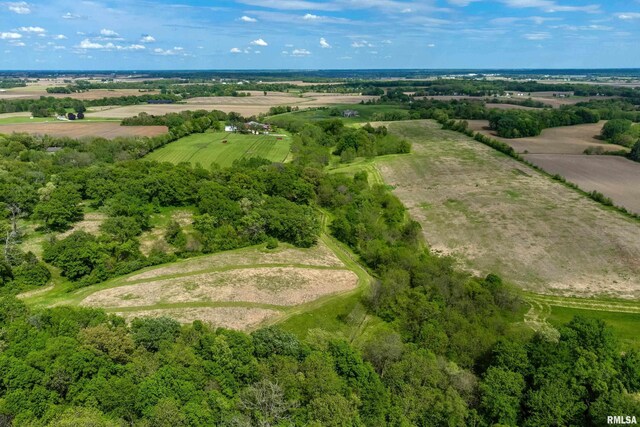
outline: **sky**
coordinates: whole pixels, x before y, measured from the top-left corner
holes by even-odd
[[[0,0],[0,70],[139,70],[194,69],[353,69],[446,68],[450,69],[525,68],[640,68],[640,0],[256,0],[166,0],[156,1],[108,0],[84,1],[78,0],[18,1],[4,2]]]

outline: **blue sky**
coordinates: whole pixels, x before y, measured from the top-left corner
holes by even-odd
[[[595,68],[640,67],[640,0],[334,0],[233,0],[215,1],[193,0],[136,1],[124,0],[49,0],[0,2],[0,69],[291,69],[400,68]]]

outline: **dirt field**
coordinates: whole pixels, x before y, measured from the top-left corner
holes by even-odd
[[[394,187],[394,192],[408,208],[412,217],[423,224],[423,233],[433,250],[458,256],[466,268],[484,275],[492,271],[526,289],[542,293],[585,296],[602,294],[628,298],[640,298],[640,223],[608,209],[526,166],[460,134],[441,130],[438,124],[428,121],[387,123],[389,130],[413,142],[413,154],[377,160],[377,165],[386,183]]]
[[[606,151],[611,151],[624,150],[625,148],[621,146],[606,143],[593,137],[600,134],[605,121],[594,124],[588,124],[544,129],[540,135],[535,137],[512,139],[503,138],[496,136],[494,132],[487,129],[489,124],[487,120],[468,120],[469,128],[476,131],[508,144],[515,149],[517,153],[544,154],[583,154],[584,150],[590,147],[599,147]]]
[[[164,126],[120,126],[120,123],[114,122],[61,122],[25,123],[0,125],[0,134],[23,133],[21,132],[40,135],[49,135],[59,137],[83,138],[84,137],[100,137],[111,139],[118,137],[132,137],[155,136],[168,132],[168,128]]]
[[[72,98],[82,100],[92,100],[106,98],[110,98],[126,96],[137,96],[157,94],[160,92],[156,90],[141,92],[137,89],[97,89],[84,92],[67,94],[49,93],[46,90],[47,85],[30,85],[25,87],[7,89],[6,92],[0,92],[0,99],[38,99],[42,96],[48,96],[56,98]],[[66,82],[56,85],[59,86],[66,86]],[[52,83],[50,86],[57,86]]]
[[[586,191],[597,191],[602,193],[613,200],[614,204],[624,207],[633,212],[640,214],[640,163],[634,162],[625,158],[616,156],[557,155],[541,154],[530,154],[523,157],[552,174],[559,174]]]
[[[82,305],[107,308],[114,307],[125,307],[148,306],[165,303],[212,302],[243,302],[281,306],[292,306],[306,303],[327,295],[355,289],[358,277],[350,270],[332,270],[290,267],[258,267],[198,274],[167,279],[156,280],[118,287],[96,292],[82,301]]]
[[[134,116],[142,112],[154,115],[161,115],[169,113],[200,109],[207,110],[218,110],[226,112],[236,112],[245,116],[257,115],[268,112],[271,107],[285,105],[296,106],[300,108],[328,106],[344,104],[356,104],[362,101],[377,98],[370,96],[323,94],[317,94],[313,96],[306,95],[302,97],[291,95],[275,93],[265,97],[259,95],[247,97],[203,97],[190,99],[184,104],[158,104],[117,107],[87,113],[86,117],[103,118],[114,118],[121,119]]]
[[[189,324],[196,320],[200,320],[213,326],[246,331],[254,329],[261,324],[280,315],[279,311],[261,308],[235,307],[201,307],[193,308],[186,307],[182,308],[145,310],[129,312],[126,311],[113,313],[124,317],[128,320],[145,317],[159,317],[164,316],[173,318],[182,323]]]

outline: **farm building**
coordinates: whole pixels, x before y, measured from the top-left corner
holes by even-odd
[[[257,134],[261,133],[268,134],[271,129],[271,126],[267,124],[263,124],[258,122],[252,121],[246,123],[246,128],[252,133]]]
[[[238,128],[236,126],[230,125],[226,125],[224,129],[226,133],[227,132],[237,132]]]
[[[342,113],[343,117],[349,118],[353,117],[357,117],[359,116],[359,112],[355,110],[344,110]]]

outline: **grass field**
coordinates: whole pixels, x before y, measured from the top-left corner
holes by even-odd
[[[294,248],[286,244],[272,251],[259,246],[179,261],[175,263],[146,269],[96,285],[72,291],[68,284],[59,283],[49,288],[23,295],[24,301],[35,306],[50,306],[64,304],[100,307],[128,318],[167,315],[184,322],[190,322],[197,319],[210,322],[214,325],[246,330],[277,321],[287,320],[290,329],[299,324],[294,318],[304,314],[307,323],[316,319],[313,313],[318,309],[334,312],[333,304],[324,304],[345,299],[347,308],[358,304],[358,297],[369,282],[368,274],[356,266],[345,250],[337,248],[339,244],[325,234],[316,247],[308,249]],[[339,303],[338,308],[345,308],[345,303]]]
[[[461,134],[442,130],[437,123],[429,121],[386,123],[390,130],[413,143],[413,154],[380,157],[374,160],[362,160],[346,166],[337,166],[329,172],[350,174],[366,169],[371,183],[386,183],[409,209],[411,216],[422,224],[425,237],[433,251],[455,255],[467,270],[483,275],[493,271],[525,290],[524,297],[531,307],[524,317],[524,324],[536,330],[557,327],[578,315],[605,320],[625,347],[640,348],[636,333],[640,328],[640,258],[640,224],[612,210],[607,209],[532,169]]]
[[[276,162],[284,162],[289,154],[292,139],[287,135],[279,137],[271,135],[248,135],[220,132],[207,132],[202,134],[194,134],[171,143],[149,154],[146,159],[172,163],[189,162],[193,164],[199,163],[203,166],[207,167],[213,163],[218,164],[222,167],[231,166],[234,160],[246,158],[261,157]]]
[[[639,223],[602,206],[530,168],[461,134],[441,130],[439,124],[429,121],[387,123],[390,131],[413,143],[413,154],[378,158],[376,165],[384,180],[408,208],[413,218],[421,222],[426,240],[434,251],[457,256],[467,269],[483,274],[494,272],[525,289],[542,293],[570,296],[606,295],[627,298],[640,297],[640,254]]]
[[[386,113],[393,113],[408,114],[408,110],[402,107],[393,105],[357,105],[343,104],[341,105],[335,105],[325,108],[319,108],[282,114],[269,117],[266,120],[271,123],[278,125],[291,122],[304,123],[327,119],[336,118],[337,117],[329,115],[334,108],[340,111],[348,109],[357,111],[359,113],[358,117],[348,118],[341,118],[346,124],[362,123],[379,120],[378,115]]]

